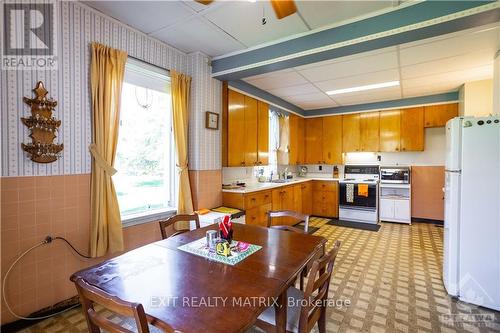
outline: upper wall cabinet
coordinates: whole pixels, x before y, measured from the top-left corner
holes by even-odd
[[[356,152],[360,151],[360,114],[348,114],[342,116],[343,126],[343,151],[348,152]]]
[[[380,112],[380,119],[379,123],[380,129],[380,147],[379,151],[384,152],[394,152],[400,150],[400,125],[401,121],[400,110],[391,110],[389,111]]]
[[[379,125],[380,127],[379,120],[380,112],[367,112],[360,114],[360,151],[365,152],[375,152],[379,151]]]
[[[436,105],[424,106],[424,127],[444,127],[448,120],[458,116],[458,103],[454,103],[450,104],[446,104]]]
[[[309,118],[305,119],[305,144],[306,148],[305,157],[305,164],[323,164],[323,118],[317,118]]]
[[[269,136],[268,129],[269,118],[268,114],[269,110],[268,105],[255,99],[232,90],[228,90],[228,97],[227,142],[227,162],[228,166],[247,166],[264,165],[268,163],[268,140]]]
[[[400,114],[401,116],[400,143],[400,147],[401,151],[424,151],[424,107],[417,107],[413,108],[402,109]]]
[[[342,148],[343,142],[342,135],[343,131],[342,126],[343,123],[342,116],[328,116],[323,118],[323,134],[322,132],[323,140],[322,154],[323,156],[323,163],[328,164],[342,164]]]

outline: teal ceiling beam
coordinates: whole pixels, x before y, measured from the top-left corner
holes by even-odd
[[[286,113],[294,113],[301,116],[305,116],[305,111],[301,108],[278,97],[266,91],[256,87],[244,81],[239,80],[237,81],[229,81],[228,83],[229,87],[237,90],[257,98],[265,101],[277,108]]]
[[[432,95],[399,99],[386,101],[352,105],[327,108],[308,110],[305,111],[305,117],[321,116],[368,111],[374,111],[378,110],[391,109],[423,105],[436,104],[450,102],[455,102],[459,100],[458,91],[452,92]]]
[[[341,57],[424,39],[496,22],[500,22],[500,2],[496,1],[424,1],[419,3],[403,7],[380,15],[344,25],[316,32],[300,37],[263,47],[224,57],[215,58],[212,62],[212,76],[222,80],[234,81],[242,78],[297,66]]]

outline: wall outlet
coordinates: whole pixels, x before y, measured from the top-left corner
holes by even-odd
[[[319,165],[318,168],[319,171],[322,171],[323,167],[322,165]]]

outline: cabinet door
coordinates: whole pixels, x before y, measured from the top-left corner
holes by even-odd
[[[394,200],[394,218],[398,220],[406,221],[410,221],[411,217],[410,208],[410,201],[408,200]]]
[[[326,117],[323,117],[323,159],[326,164],[342,164],[342,116],[330,116]]]
[[[360,114],[360,151],[367,152],[375,152],[379,151],[379,112],[368,112]]]
[[[424,123],[425,127],[444,127],[448,120],[458,116],[458,103],[454,103],[450,104],[446,104],[427,106],[424,107]]]
[[[302,188],[301,184],[299,184],[293,186],[293,201],[294,199],[293,211],[300,212],[298,213],[302,212],[303,208],[302,207]]]
[[[390,111],[384,111],[380,112],[380,151],[385,152],[394,152],[400,150],[400,110],[392,110]]]
[[[343,115],[343,128],[342,132],[343,136],[343,152],[356,152],[360,150],[360,114],[349,114],[347,115]]]
[[[257,100],[248,96],[244,96],[245,104],[245,158],[245,166],[252,166],[257,165],[257,142],[258,120],[258,104]]]
[[[257,137],[258,135],[257,144],[257,155],[257,165],[268,165],[269,145],[269,105],[261,101],[258,101],[258,128]]]
[[[273,189],[272,192],[272,209],[273,211],[282,210],[283,208],[283,203],[282,205],[284,193],[283,188],[279,187],[280,188]],[[272,221],[272,225],[282,225],[282,218],[273,218]]]
[[[305,132],[306,154],[306,164],[323,164],[322,148],[323,118],[306,118],[305,121]]]
[[[409,108],[401,110],[401,122],[400,129],[401,127],[400,140],[400,147],[401,151],[424,151],[424,107],[417,107],[415,108]]]
[[[394,219],[395,214],[395,209],[394,200],[390,199],[380,199],[380,219],[382,220],[386,219],[390,220]]]
[[[283,189],[282,209],[285,210],[292,210],[292,212],[295,208],[294,191],[294,186],[288,186]],[[299,222],[292,218],[283,218],[282,223],[288,225],[293,225]]]
[[[312,213],[312,185],[310,181],[305,183],[300,184],[301,188],[302,202],[302,213],[304,214],[311,215]]]
[[[313,191],[312,196],[312,215],[319,216],[324,216],[323,205],[323,192],[321,191]]]
[[[298,116],[297,121],[297,164],[305,164],[305,123],[304,118]]]
[[[259,221],[260,217],[259,212],[259,207],[255,207],[250,209],[245,210],[245,223],[251,225],[259,225]]]
[[[259,207],[259,225],[263,226],[267,226],[268,220],[268,212],[272,210],[272,204],[270,203],[266,204]]]
[[[245,153],[246,145],[245,136],[240,134],[245,133],[245,100],[244,95],[229,89],[228,94],[228,166],[237,167],[245,165]]]
[[[295,165],[297,164],[298,156],[298,121],[299,117],[295,115],[290,115],[289,118],[289,165]]]

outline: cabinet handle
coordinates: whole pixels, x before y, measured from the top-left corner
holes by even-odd
[[[405,151],[407,149],[403,147],[402,150]]]
[[[257,163],[260,165],[263,163],[260,161]]]
[[[256,198],[251,198],[251,201],[256,201]]]
[[[399,148],[394,149],[397,151],[399,151]]]
[[[245,165],[245,162],[244,161],[240,163],[241,165]]]

